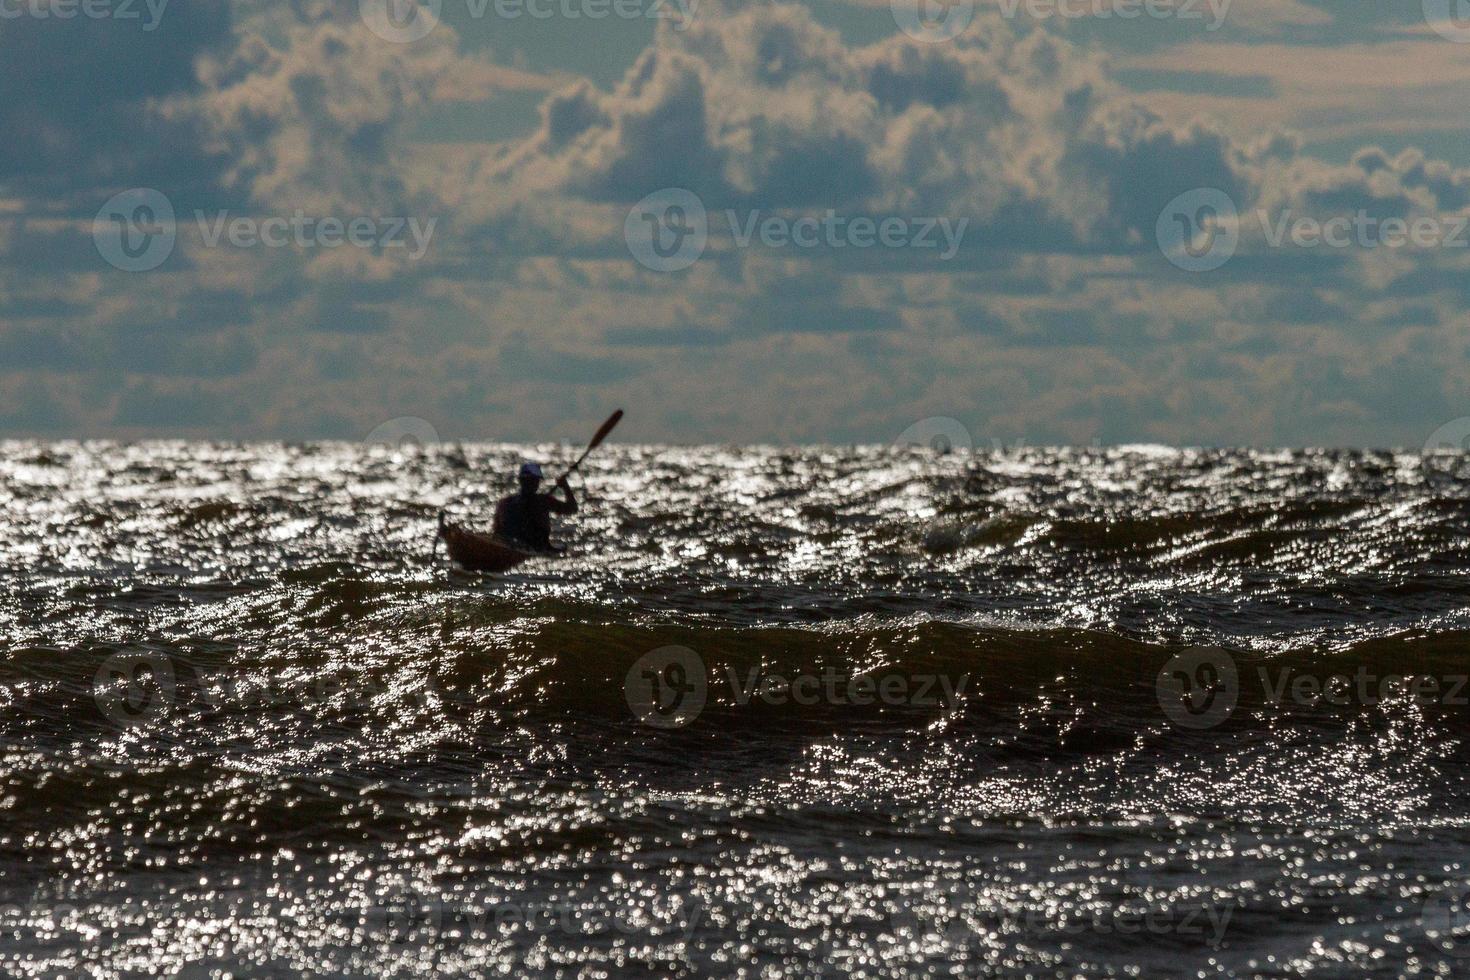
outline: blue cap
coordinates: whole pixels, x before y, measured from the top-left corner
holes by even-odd
[[[539,480],[543,478],[543,473],[540,465],[534,462],[524,462],[520,469],[521,478],[532,477]]]

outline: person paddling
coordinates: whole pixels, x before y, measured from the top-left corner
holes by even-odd
[[[558,478],[555,485],[565,493],[565,500],[558,499],[553,492],[543,494],[537,493],[543,478],[541,466],[533,462],[525,462],[519,470],[519,492],[505,497],[498,502],[494,517],[493,530],[495,535],[514,542],[531,550],[542,551],[552,550],[550,539],[551,514],[570,515],[577,513],[578,505],[565,474]]]
[[[569,477],[576,472],[591,452],[603,442],[623,418],[623,410],[616,410],[600,427],[576,461],[554,483],[564,491],[565,500],[537,492],[544,477],[540,465],[533,462],[523,463],[518,475],[520,491],[498,501],[493,522],[494,536],[480,534],[449,520],[445,510],[439,512],[435,554],[440,540],[445,541],[450,558],[465,569],[498,574],[506,572],[535,557],[563,556],[564,551],[550,545],[551,514],[570,515],[578,512],[578,503],[569,486]]]

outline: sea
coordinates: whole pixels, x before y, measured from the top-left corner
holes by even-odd
[[[1183,450],[1152,446],[984,449],[604,445],[572,479],[581,509],[555,529],[567,552],[494,577],[455,568],[435,538],[438,513],[483,528],[523,458],[565,467],[575,446],[37,442],[0,442],[0,975],[11,977],[737,976],[1368,977],[1470,976],[1470,456],[1386,451]]]

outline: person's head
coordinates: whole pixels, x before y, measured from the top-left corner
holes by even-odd
[[[518,478],[521,492],[525,494],[534,494],[538,489],[543,477],[541,467],[535,462],[524,462],[520,469]]]

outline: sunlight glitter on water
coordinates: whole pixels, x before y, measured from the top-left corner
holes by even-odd
[[[1270,695],[1276,676],[1411,672],[1449,678],[1469,670],[1470,471],[1434,470],[1405,454],[1018,450],[942,456],[907,450],[611,448],[586,465],[582,513],[558,530],[572,554],[495,579],[455,571],[432,545],[438,509],[483,524],[527,446],[397,451],[352,446],[9,444],[0,453],[0,624],[8,649],[0,684],[0,971],[20,976],[174,970],[469,975],[564,965],[702,975],[834,964],[886,974],[1031,971],[1238,974],[1315,961],[1348,972],[1451,974],[1458,921],[1437,903],[1463,884],[1470,830],[1465,708],[1398,696],[1337,706]],[[1181,729],[1162,711],[1157,680],[1170,656],[1198,644],[1232,651],[1239,701],[1215,728]],[[694,717],[660,729],[635,712],[641,658],[669,646],[691,651],[706,699]],[[907,693],[967,679],[951,704],[878,697],[885,679]],[[751,675],[781,680],[768,692],[747,686]]]

